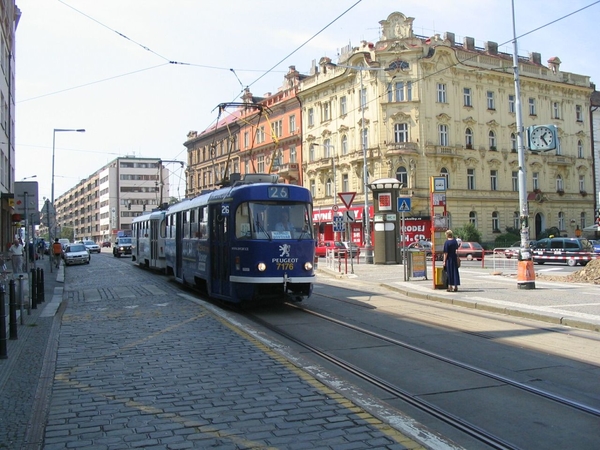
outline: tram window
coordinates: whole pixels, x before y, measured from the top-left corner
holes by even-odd
[[[191,227],[191,236],[195,238],[199,237],[198,230],[199,232],[199,225],[196,219],[197,213],[196,215],[197,211],[195,209],[191,211],[190,219]]]
[[[235,215],[235,226],[236,236],[238,239],[243,238],[251,238],[251,228],[250,223],[249,208],[247,203],[242,203],[237,209]]]
[[[201,238],[207,239],[208,235],[207,236],[208,224],[208,207],[206,206],[199,210],[199,224],[198,237]]]
[[[191,237],[190,232],[190,222],[189,220],[190,216],[190,212],[189,210],[184,212],[182,216],[183,218],[184,225],[183,226],[183,236],[185,239],[189,239]]]

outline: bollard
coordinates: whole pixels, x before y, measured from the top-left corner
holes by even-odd
[[[20,319],[20,324],[23,325],[24,323],[24,284],[25,280],[23,275],[19,275],[19,287],[18,291],[19,297]],[[29,302],[30,304],[29,300],[27,303],[28,315],[32,314],[31,313]]]
[[[45,301],[44,280],[44,272],[42,268],[38,268],[38,277],[37,282],[38,280],[37,299],[38,303],[41,303]]]
[[[9,339],[14,340],[18,339],[17,330],[17,306],[16,302],[15,281],[11,279],[9,283]]]
[[[5,292],[4,285],[0,283],[0,359],[7,359],[8,357],[7,352],[6,320]]]
[[[36,271],[35,269],[31,269],[31,290],[30,295],[32,307],[32,309],[37,309],[38,298],[37,293],[37,276]]]

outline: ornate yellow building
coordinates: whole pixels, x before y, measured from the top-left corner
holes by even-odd
[[[396,178],[404,184],[401,195],[411,197],[411,216],[429,218],[429,181],[431,176],[447,176],[447,209],[450,227],[461,227],[470,222],[476,225],[486,243],[508,227],[519,228],[518,162],[515,88],[512,55],[499,52],[497,43],[487,41],[483,48],[475,46],[474,38],[466,37],[462,43],[456,42],[453,32],[427,37],[414,35],[412,27],[413,19],[396,12],[381,22],[381,40],[375,43],[364,42],[358,47],[344,49],[337,63],[323,57],[308,76],[301,81],[298,96],[302,103],[303,184],[313,192],[317,222],[330,223],[333,209],[338,208],[337,192],[357,192],[352,206],[360,220],[364,207],[365,183],[384,178]],[[531,238],[550,227],[558,227],[562,234],[573,236],[577,227],[584,228],[594,222],[592,145],[589,115],[591,88],[589,77],[560,71],[560,58],[552,57],[545,66],[537,52],[519,59],[521,95],[520,103],[525,127],[546,124],[557,125],[559,142],[557,150],[537,154],[525,149],[525,155]],[[352,225],[351,240],[365,243],[361,221]],[[329,224],[320,230],[329,238]],[[363,175],[366,160],[368,176]]]

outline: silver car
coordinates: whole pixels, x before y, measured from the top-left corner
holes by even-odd
[[[101,250],[100,246],[93,241],[89,240],[84,240],[83,243],[90,253],[99,253],[102,251]]]
[[[89,264],[90,260],[90,254],[88,250],[84,244],[71,244],[66,246],[63,253],[63,257],[65,265],[66,266],[77,264]]]

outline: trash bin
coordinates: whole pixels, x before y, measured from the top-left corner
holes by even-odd
[[[435,272],[434,276],[435,286],[436,289],[446,289],[447,287],[447,279],[445,279],[444,272],[444,268],[442,267],[435,267]]]

